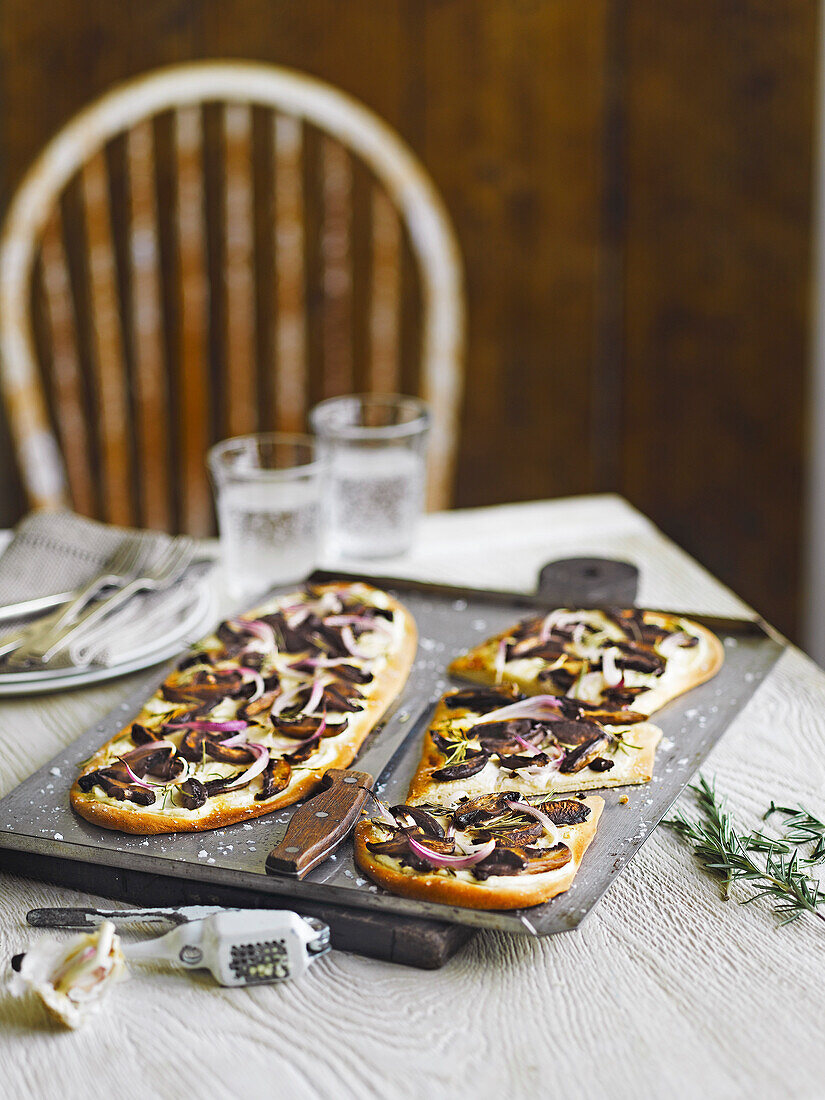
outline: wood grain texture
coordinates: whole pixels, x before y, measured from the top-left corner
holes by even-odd
[[[85,164],[81,173],[86,231],[88,243],[89,319],[94,351],[92,369],[96,430],[99,434],[102,464],[99,475],[102,486],[102,519],[122,526],[132,521],[132,465],[129,445],[131,412],[129,400],[129,381],[127,377],[112,231],[108,173],[105,156],[101,150]]]
[[[252,174],[252,110],[248,104],[231,104],[224,109],[225,164],[225,248],[224,281],[226,297],[226,336],[225,353],[226,371],[223,389],[225,396],[225,434],[231,436],[246,434],[255,430],[258,422],[257,371],[255,343],[254,283],[255,279]]]
[[[427,165],[456,222],[468,276],[471,381],[465,402],[456,500],[462,506],[607,488],[622,489],[785,629],[795,630],[803,447],[800,412],[805,386],[811,187],[810,156],[818,6],[814,0],[648,3],[595,0],[587,4],[525,1],[350,0],[344,19],[336,0],[147,0],[139,5],[6,2],[0,11],[0,143],[0,204],[9,198],[27,163],[69,116],[116,81],[164,63],[213,56],[259,58],[311,72],[365,101],[401,133]],[[401,278],[400,388],[415,389],[419,363],[414,279]],[[21,497],[0,442],[0,518],[15,519]],[[288,344],[295,358],[306,352],[306,332],[295,322]],[[283,426],[302,427],[303,404],[285,407]],[[299,319],[313,304],[303,301],[283,313]],[[403,277],[411,270],[408,241],[402,241]],[[260,364],[267,385],[278,351]]]
[[[806,397],[810,253],[809,211],[817,47],[817,4],[806,2],[724,5],[680,1],[666,5],[626,4],[626,218],[623,232],[626,281],[624,294],[625,364],[621,417],[627,432],[619,486],[628,497],[707,564],[746,593],[759,610],[785,630],[794,630],[800,586]],[[656,431],[656,458],[650,442],[632,445]]]
[[[275,186],[273,202],[273,222],[276,299],[274,303],[274,313],[277,318],[273,372],[275,378],[274,423],[278,429],[292,432],[301,431],[305,424],[306,404],[305,372],[306,368],[306,329],[304,277],[305,269],[304,253],[303,150],[302,125],[298,120],[283,116],[275,116],[273,120],[273,154],[275,165]]]
[[[811,921],[778,931],[764,902],[744,907],[719,900],[717,885],[696,870],[691,855],[673,835],[659,828],[579,930],[540,941],[481,933],[439,972],[421,972],[335,952],[318,962],[299,983],[245,990],[220,989],[209,976],[145,967],[114,993],[111,1010],[61,1047],[60,1092],[68,1100],[87,1098],[89,1071],[102,1072],[117,1051],[123,1098],[170,1094],[168,1067],[144,1055],[144,1043],[173,1046],[187,1093],[268,1096],[274,1079],[281,1093],[327,1100],[426,1096],[441,1100],[467,1094],[467,1081],[479,1100],[542,1094],[551,1080],[553,1093],[576,1098],[610,1095],[618,1100],[776,1095],[801,1100],[821,1095],[825,1061],[817,1022],[825,1006],[825,994],[818,978],[823,933]],[[602,497],[428,516],[408,568],[411,575],[478,585],[532,587],[539,567],[547,558],[610,551],[641,566],[641,600],[740,614],[746,606],[618,498]],[[770,797],[798,800],[823,813],[825,675],[797,651],[790,649],[712,755],[709,766],[745,826],[754,825]],[[118,703],[130,688],[123,682],[48,698],[6,701],[0,739],[0,780],[4,793]],[[0,998],[0,1064],[9,1096],[52,1094],[56,1034],[37,1003]],[[24,910],[35,906],[94,903],[101,900],[23,879],[5,878],[0,928],[8,953],[38,936],[24,925]],[[547,1043],[547,1019],[564,1019],[569,1038],[563,1043]],[[141,1047],[123,1043],[124,1021],[141,1020]],[[482,1075],[478,1074],[478,1035],[486,1035]],[[644,793],[630,792],[629,825]],[[215,1041],[216,1032],[232,1039],[232,1057]]]
[[[45,310],[50,342],[49,370],[52,401],[70,488],[76,511],[83,515],[92,516],[96,510],[90,462],[91,456],[83,387],[76,336],[71,286],[62,233],[62,218],[58,206],[49,222],[41,244],[41,265]]]
[[[127,137],[130,203],[130,246],[132,310],[132,348],[136,419],[135,429],[139,470],[141,521],[145,527],[168,530],[171,526],[169,459],[169,389],[163,349],[163,317],[161,299],[161,256],[158,237],[158,216],[155,183],[154,135],[151,120],[146,120],[132,128]]]
[[[203,123],[199,106],[189,106],[176,111],[177,161],[177,217],[179,262],[179,334],[177,394],[180,479],[181,493],[181,527],[194,534],[207,534],[211,527],[211,502],[205,466],[205,456],[210,441],[209,424],[211,387],[208,350],[209,345],[210,287],[206,271],[206,215],[203,175]]]

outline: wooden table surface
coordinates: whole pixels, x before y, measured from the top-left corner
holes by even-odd
[[[334,952],[321,960],[298,982],[249,990],[219,988],[208,975],[142,968],[112,994],[108,1010],[75,1034],[58,1030],[34,1000],[0,996],[0,1094],[8,1099],[92,1096],[114,1081],[116,1097],[268,1097],[353,1098],[560,1097],[824,1097],[825,928],[813,918],[779,929],[767,903],[721,902],[717,885],[697,869],[689,850],[668,831],[659,828],[579,930],[540,941],[481,932],[440,971],[426,972]],[[745,606],[618,497],[601,496],[428,516],[415,551],[404,560],[385,564],[385,572],[489,587],[532,588],[539,565],[555,557],[594,554],[633,560],[642,570],[640,602],[711,612],[740,614]],[[825,675],[803,655],[789,649],[705,765],[745,826],[753,826],[772,797],[825,812]],[[4,701],[0,706],[0,793],[5,793],[112,708],[135,681],[38,698]],[[30,938],[24,912],[35,905],[100,904],[102,900],[32,881],[0,878],[2,964]]]

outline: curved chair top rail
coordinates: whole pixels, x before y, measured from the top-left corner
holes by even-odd
[[[247,104],[268,107],[311,124],[339,141],[368,165],[395,205],[406,225],[421,280],[423,395],[432,405],[430,507],[445,507],[449,500],[461,399],[464,316],[461,260],[454,234],[442,200],[426,171],[400,137],[370,109],[324,82],[284,68],[254,63],[213,61],[164,68],[120,85],[77,114],[46,146],[26,174],[9,209],[0,246],[0,371],[14,439],[23,464],[30,499],[36,507],[54,507],[66,504],[65,473],[37,379],[37,362],[27,297],[38,244],[58,197],[77,171],[109,141],[144,120],[171,109],[214,102]]]

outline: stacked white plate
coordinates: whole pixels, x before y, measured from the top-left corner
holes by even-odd
[[[119,639],[113,648],[113,656],[97,655],[66,667],[16,672],[0,672],[0,696],[21,695],[51,692],[89,685],[129,674],[158,664],[183,651],[202,636],[214,625],[217,605],[214,576],[208,573],[192,586],[191,599],[168,618],[153,616],[157,621],[139,632],[133,644]],[[132,632],[127,627],[123,634]]]

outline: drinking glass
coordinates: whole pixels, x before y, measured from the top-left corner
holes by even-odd
[[[410,548],[424,503],[426,464],[425,452],[430,415],[425,403],[415,398],[395,395],[354,395],[327,399],[310,412],[310,423],[326,465],[323,494],[324,524],[332,554],[374,559],[395,556]]]
[[[304,577],[318,562],[321,514],[321,474],[323,466],[313,439],[306,435],[278,433],[260,433],[225,440],[212,447],[207,457],[215,494],[222,554],[228,589],[234,598],[257,594],[276,584],[293,582]]]

